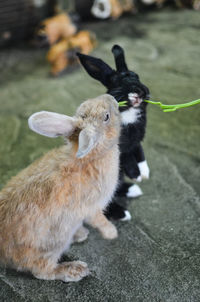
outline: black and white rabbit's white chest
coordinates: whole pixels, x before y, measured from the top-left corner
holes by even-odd
[[[125,126],[125,125],[137,123],[138,119],[139,120],[141,116],[141,109],[139,108],[132,108],[134,107],[130,108],[122,112],[121,113],[121,124]]]
[[[127,108],[122,108],[121,113],[121,121],[122,125],[134,124],[143,119],[143,116],[146,115],[146,111],[144,109],[143,99],[140,97],[139,96],[137,93],[133,92],[128,94],[128,103]],[[142,127],[145,127],[145,123],[143,123]],[[146,116],[145,119],[146,121]]]

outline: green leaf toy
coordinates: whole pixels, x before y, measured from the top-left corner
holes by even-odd
[[[146,102],[151,104],[160,106],[160,107],[163,111],[164,112],[171,112],[181,108],[185,108],[198,104],[200,104],[200,99],[199,99],[197,100],[196,100],[182,104],[168,105],[162,104],[161,102],[157,102],[149,100],[143,100]],[[119,102],[119,107],[123,107],[126,106],[127,102],[128,101],[121,101],[123,102]]]
[[[125,107],[127,105],[127,101],[120,101],[122,102],[118,102],[119,107]]]

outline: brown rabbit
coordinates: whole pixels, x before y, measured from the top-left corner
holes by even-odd
[[[59,258],[69,247],[74,240],[81,241],[87,237],[88,231],[82,226],[83,220],[99,230],[104,238],[112,239],[117,237],[117,231],[114,225],[106,219],[102,212],[104,208],[111,199],[117,185],[118,175],[118,159],[119,155],[118,142],[120,127],[120,121],[117,101],[111,96],[107,94],[88,100],[81,104],[73,118],[65,115],[44,111],[33,114],[29,119],[29,127],[34,131],[45,136],[52,137],[63,136],[67,138],[68,144],[49,152],[12,178],[0,193],[0,259],[5,265],[10,265],[18,270],[29,271],[37,278],[49,280],[59,279],[65,282],[72,281],[77,281],[89,274],[87,264],[80,261],[58,263]]]

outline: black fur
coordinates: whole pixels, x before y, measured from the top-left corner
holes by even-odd
[[[112,201],[108,206],[106,209],[104,213],[108,219],[112,219],[119,220],[123,219],[125,216],[125,211],[127,210],[116,202]]]
[[[149,99],[149,89],[144,84],[140,82],[139,76],[134,71],[129,71],[125,61],[123,49],[120,46],[116,45],[111,49],[114,55],[116,67],[116,71],[113,69],[100,59],[78,53],[79,60],[90,76],[101,82],[107,89],[107,93],[111,94],[118,101],[127,101],[127,106],[119,108],[121,112],[128,110],[133,107],[131,102],[128,97],[128,93],[137,93],[140,99]],[[147,103],[143,101],[137,108],[141,111],[136,122],[125,125],[122,125],[120,140],[120,177],[119,186],[114,197],[121,196],[126,196],[128,189],[132,184],[124,183],[124,175],[126,175],[132,179],[136,179],[140,174],[138,163],[145,160],[144,152],[141,143],[145,135],[146,121],[146,109]],[[109,218],[120,219],[125,216],[125,206],[124,208],[116,204],[116,200],[114,199],[104,214]]]

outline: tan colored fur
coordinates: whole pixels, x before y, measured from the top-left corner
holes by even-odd
[[[44,20],[41,24],[44,28],[39,30],[38,33],[40,35],[44,34],[48,37],[48,41],[50,45],[52,45],[62,38],[67,39],[75,34],[77,30],[76,27],[71,21],[70,17],[66,14],[60,14],[53,17]]]
[[[88,31],[81,31],[76,34],[67,38],[63,38],[59,41],[53,45],[52,45],[47,54],[47,59],[48,61],[51,65],[51,74],[56,75],[63,71],[68,65],[73,64],[77,62],[77,58],[73,56],[71,59],[68,55],[68,51],[73,50],[78,50],[85,54],[89,54],[93,49],[96,45],[96,40],[95,35]]]
[[[58,265],[58,260],[64,251],[68,249],[73,239],[78,241],[87,236],[82,227],[83,220],[98,228],[104,237],[110,239],[117,237],[117,230],[103,215],[102,210],[110,200],[116,187],[118,178],[118,163],[119,151],[117,146],[120,128],[119,115],[117,105],[112,97],[108,95],[104,95],[95,99],[84,102],[77,111],[76,118],[76,130],[68,140],[68,144],[50,151],[41,158],[33,163],[10,180],[0,193],[0,260],[7,265],[10,265],[19,270],[27,270],[31,272],[38,278],[51,280],[58,279],[65,281],[78,281],[89,273],[87,265],[81,261],[67,262]],[[90,126],[100,132],[100,139],[97,146],[87,155],[80,159],[76,157],[78,146],[78,137],[80,130]],[[102,123],[102,115],[106,110],[111,112],[111,117],[108,124]]]
[[[109,0],[111,5],[111,16],[113,19],[117,19],[118,18],[125,12],[133,12],[134,10],[134,2],[131,0]]]

